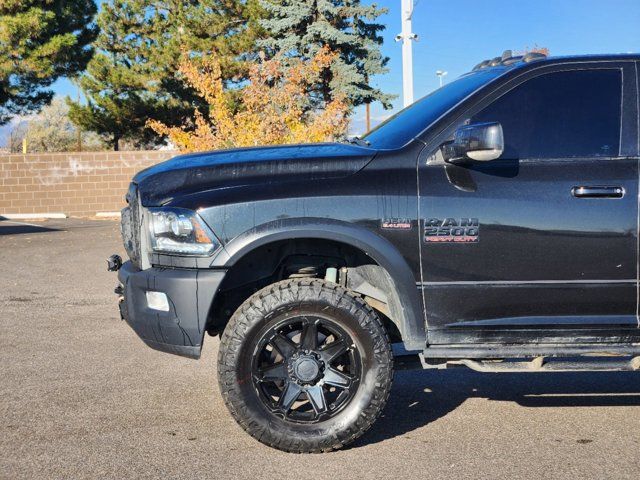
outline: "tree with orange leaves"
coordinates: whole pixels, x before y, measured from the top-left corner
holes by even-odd
[[[289,61],[285,64],[281,57],[261,61],[251,67],[247,84],[237,89],[224,89],[219,60],[212,55],[197,59],[184,55],[179,70],[186,84],[194,89],[208,104],[210,110],[206,116],[196,108],[193,119],[181,127],[170,127],[157,120],[149,120],[146,125],[157,133],[166,137],[182,151],[187,152],[248,146],[330,141],[346,135],[349,108],[343,98],[335,98],[324,104],[322,109],[313,108],[309,93],[313,85],[317,83],[322,73],[335,58],[335,54],[323,47],[310,61]]]

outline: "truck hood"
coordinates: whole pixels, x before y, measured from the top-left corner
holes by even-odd
[[[178,196],[206,190],[244,185],[267,184],[274,182],[293,181],[305,181],[344,177],[355,173],[364,167],[375,155],[377,151],[373,149],[349,144],[335,143],[323,143],[234,149],[181,155],[143,170],[133,178],[133,183],[137,184],[142,204],[146,206],[158,206],[165,205]]]

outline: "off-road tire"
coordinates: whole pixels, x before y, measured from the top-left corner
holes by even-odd
[[[376,312],[359,297],[341,286],[316,279],[297,278],[275,283],[254,294],[241,305],[231,318],[222,335],[218,358],[218,375],[220,390],[230,412],[242,428],[262,443],[287,452],[312,453],[325,452],[340,448],[352,442],[368,430],[381,413],[388,399],[393,379],[393,359],[388,335]],[[251,365],[260,332],[283,315],[288,315],[312,311],[328,315],[348,332],[362,357],[362,376],[353,399],[332,418],[312,424],[296,423],[277,416],[268,410],[260,400],[252,381]]]

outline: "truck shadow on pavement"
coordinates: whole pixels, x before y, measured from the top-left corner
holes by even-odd
[[[524,407],[559,407],[640,406],[640,373],[636,372],[514,373],[482,373],[461,369],[438,371],[404,371],[396,372],[393,389],[387,407],[369,432],[354,443],[353,447],[376,443],[408,433],[446,416],[471,397],[497,401],[514,402]]]
[[[59,229],[42,226],[33,224],[8,220],[1,216],[0,217],[0,236],[7,235],[28,234],[49,232],[54,231],[58,231]]]

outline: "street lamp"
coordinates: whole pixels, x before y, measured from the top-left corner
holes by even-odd
[[[447,71],[439,70],[436,71],[436,76],[438,76],[439,80],[439,86],[442,87],[443,85],[443,77],[447,75],[448,73]]]

